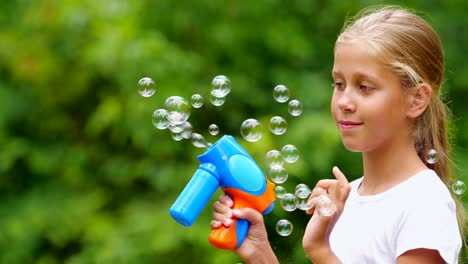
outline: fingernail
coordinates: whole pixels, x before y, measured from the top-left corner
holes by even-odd
[[[232,217],[232,212],[230,209],[228,212],[227,210],[227,215],[228,217]]]
[[[237,216],[238,214],[239,216],[240,212],[238,209],[233,209],[235,210],[232,210],[233,215]]]
[[[232,222],[232,220],[230,219],[225,219],[224,222],[225,225],[230,225]]]

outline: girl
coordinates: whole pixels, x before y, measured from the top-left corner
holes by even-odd
[[[392,6],[368,11],[347,24],[337,40],[335,46],[333,72],[334,88],[331,104],[331,111],[345,147],[351,151],[362,153],[364,173],[362,177],[350,183],[337,167],[333,167],[334,180],[319,180],[309,200],[312,205],[320,195],[327,195],[336,205],[336,212],[329,216],[313,214],[306,228],[303,239],[303,247],[309,259],[314,263],[457,263],[461,245],[461,233],[457,220],[457,208],[460,212],[459,226],[465,227],[463,207],[456,205],[447,187],[450,181],[445,107],[440,99],[440,89],[443,78],[444,61],[442,47],[438,36],[430,25],[420,17],[404,9]],[[232,210],[232,200],[226,195],[215,203],[211,228],[230,225],[233,217],[247,219],[252,224],[244,242],[235,252],[248,263],[278,263],[269,243],[261,214],[251,209]],[[426,162],[425,154],[432,149],[437,150],[437,163]],[[312,214],[314,209],[306,212]]]

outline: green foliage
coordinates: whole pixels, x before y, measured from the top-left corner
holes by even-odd
[[[346,16],[375,2],[365,1],[260,0],[256,1],[168,1],[15,0],[3,2],[0,11],[0,250],[0,263],[234,263],[241,260],[230,252],[214,249],[207,241],[212,210],[207,207],[192,228],[181,227],[170,218],[168,210],[198,165],[195,157],[203,152],[186,141],[174,142],[167,131],[156,130],[151,123],[151,115],[171,95],[179,95],[187,98],[197,92],[208,98],[211,79],[218,74],[226,74],[233,82],[233,91],[220,109],[205,103],[202,109],[192,111],[191,121],[197,131],[213,142],[216,138],[205,133],[209,124],[216,123],[224,134],[233,134],[261,165],[265,151],[288,143],[296,145],[301,152],[301,160],[289,168],[290,178],[285,187],[291,190],[297,183],[304,182],[312,186],[320,179],[331,177],[331,167],[337,163],[353,179],[360,176],[361,168],[358,155],[345,151],[329,114],[330,86],[334,42]],[[468,138],[468,106],[463,100],[468,94],[468,68],[465,48],[468,44],[466,16],[467,1],[457,0],[437,2],[412,0],[404,5],[426,12],[443,41],[447,60],[447,80],[444,88],[454,115],[454,151],[458,178],[467,182]],[[287,85],[295,98],[304,102],[303,116],[288,119],[289,127],[285,136],[265,135],[260,142],[254,144],[241,140],[239,132],[241,121],[251,117],[266,121],[273,115],[287,115],[285,106],[274,102],[271,93],[273,87],[280,83]],[[283,263],[307,263],[300,242],[307,219],[302,212],[286,213],[277,208],[265,219],[273,247]],[[138,95],[136,85],[140,77],[150,76],[157,82],[157,93],[146,99]],[[296,230],[290,237],[280,237],[274,230],[275,222],[282,217],[290,218]]]

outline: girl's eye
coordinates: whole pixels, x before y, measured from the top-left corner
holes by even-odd
[[[340,82],[335,82],[332,84],[332,88],[333,87],[336,89],[342,89],[344,88],[344,84]]]
[[[364,85],[360,85],[360,89],[364,92],[367,92],[365,93],[372,91],[374,88],[370,86]]]

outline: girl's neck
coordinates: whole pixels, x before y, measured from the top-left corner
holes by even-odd
[[[371,195],[383,192],[408,179],[422,170],[427,168],[418,156],[413,144],[390,144],[385,148],[381,148],[372,152],[363,152],[363,158],[364,178],[358,189],[358,193],[361,195]]]

